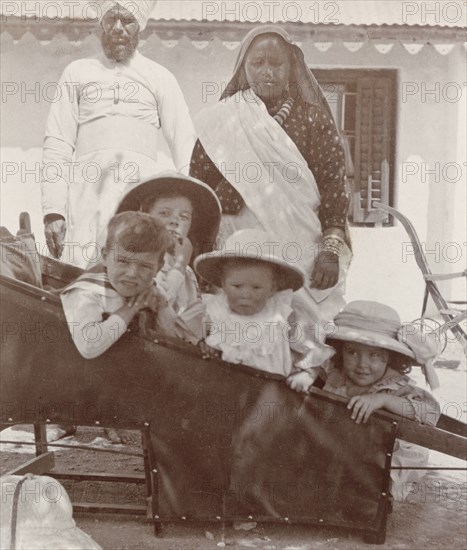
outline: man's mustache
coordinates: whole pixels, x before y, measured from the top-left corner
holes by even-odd
[[[101,37],[101,42],[105,55],[110,59],[118,61],[126,60],[132,56],[139,42],[139,38],[138,34],[133,36],[125,37],[125,42],[119,43],[114,42],[117,38],[116,36],[108,35],[104,32]]]

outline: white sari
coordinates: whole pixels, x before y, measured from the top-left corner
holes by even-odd
[[[321,224],[318,215],[320,203],[320,195],[314,176],[296,145],[274,118],[269,115],[265,105],[250,88],[223,100],[201,114],[197,130],[201,142],[206,152],[222,174],[241,195],[246,205],[237,216],[223,215],[220,234],[220,247],[225,242],[226,238],[236,230],[248,228],[261,228],[271,236],[286,260],[292,263],[296,262],[306,275],[307,285],[295,294],[294,309],[301,327],[308,334],[307,345],[308,358],[305,366],[317,366],[332,354],[331,349],[323,345],[327,333],[333,330],[331,321],[344,305],[343,284],[350,253],[341,261],[339,280],[336,286],[325,290],[311,288],[308,283],[322,236]]]

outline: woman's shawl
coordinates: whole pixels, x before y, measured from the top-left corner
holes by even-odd
[[[295,99],[300,99],[308,103],[319,103],[325,108],[333,120],[333,116],[326,99],[316,79],[310,69],[307,67],[302,50],[293,42],[290,36],[285,30],[280,27],[272,25],[265,25],[251,30],[245,37],[241,45],[234,69],[234,73],[225,90],[221,97],[221,101],[235,94],[239,91],[248,89],[249,85],[246,78],[244,67],[244,61],[246,53],[254,40],[259,36],[267,34],[275,34],[281,37],[290,47],[292,65],[290,73],[289,86],[289,95]]]
[[[223,175],[242,196],[247,207],[253,212],[262,228],[281,244],[296,243],[302,266],[305,271],[309,270],[313,259],[309,246],[318,241],[321,235],[321,224],[317,214],[320,202],[319,191],[314,177],[305,160],[292,140],[274,118],[269,115],[265,105],[249,88],[217,104],[202,114],[199,123],[199,137],[206,151]]]

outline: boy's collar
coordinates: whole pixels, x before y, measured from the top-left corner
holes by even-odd
[[[102,263],[98,263],[93,266],[82,273],[75,282],[88,282],[100,286],[104,287],[105,289],[112,290],[115,292],[117,292],[111,283],[108,277],[106,267]]]

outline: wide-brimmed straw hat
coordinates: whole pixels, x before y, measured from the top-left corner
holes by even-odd
[[[279,272],[279,291],[289,288],[295,291],[302,287],[304,283],[304,273],[297,267],[292,265],[281,257],[278,247],[272,246],[275,240],[263,231],[246,229],[235,232],[229,237],[221,250],[203,254],[195,258],[194,267],[199,276],[209,283],[218,287],[222,287],[223,267],[227,261],[233,258],[255,260],[274,265]]]
[[[332,340],[355,342],[396,352],[412,359],[416,364],[415,354],[403,340],[402,324],[398,314],[392,307],[373,301],[353,301],[346,305],[344,309],[333,319],[336,329],[334,333],[328,337],[328,344]]]
[[[193,214],[191,228],[188,236],[194,246],[203,247],[204,243],[208,248],[210,243],[214,243],[218,233],[221,216],[221,206],[216,194],[208,185],[192,177],[170,171],[158,174],[139,183],[130,189],[121,201],[117,209],[116,214],[126,211],[136,211],[141,210],[142,205],[147,199],[156,200],[159,196],[169,193],[179,194],[189,199],[193,206]]]
[[[0,548],[7,550],[49,550],[53,549],[68,550],[101,550],[101,546],[96,543],[92,538],[76,526],[72,516],[72,506],[67,492],[59,482],[51,477],[26,474],[25,476],[13,475],[5,475],[0,478],[1,492],[1,499]]]

